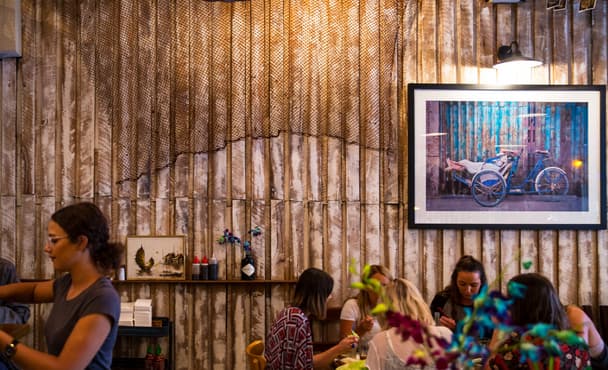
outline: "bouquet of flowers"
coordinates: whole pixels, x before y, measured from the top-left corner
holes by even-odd
[[[251,253],[251,241],[247,240],[242,243],[241,238],[234,235],[229,229],[225,229],[223,234],[217,240],[219,244],[230,244],[234,246],[235,244],[242,245],[244,252],[247,254]],[[262,229],[258,226],[257,226],[247,232],[252,236],[250,237],[256,237],[262,234]]]

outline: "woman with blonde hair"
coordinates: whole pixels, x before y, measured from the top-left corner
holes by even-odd
[[[347,299],[342,308],[340,316],[340,337],[346,337],[355,333],[360,337],[360,345],[365,348],[369,340],[377,333],[381,331],[381,327],[378,321],[370,315],[371,310],[375,307],[378,301],[378,296],[373,292],[365,290],[361,290],[357,296]],[[381,265],[371,265],[370,270],[369,277],[378,281],[382,286],[386,287],[392,279],[390,272],[387,268]]]
[[[417,369],[421,367],[417,364],[425,363],[425,369],[434,369],[433,360],[427,355],[432,352],[435,358],[444,351],[442,346],[435,340],[430,340],[432,348],[426,348],[411,336],[404,341],[401,333],[395,328],[389,328],[375,335],[369,343],[367,365],[370,370],[381,369],[389,370],[394,369]],[[418,289],[408,280],[401,278],[394,281],[387,290],[387,295],[391,301],[394,310],[409,317],[428,329],[428,334],[442,341],[449,341],[453,332],[443,326],[436,326],[429,308]]]

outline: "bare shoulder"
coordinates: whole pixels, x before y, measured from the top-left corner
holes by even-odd
[[[568,305],[567,307],[566,305],[566,310],[569,321],[570,320],[571,324],[578,323],[588,322],[591,320],[590,319],[582,309],[575,305]]]

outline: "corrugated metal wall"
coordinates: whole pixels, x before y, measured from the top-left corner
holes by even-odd
[[[526,258],[557,284],[562,301],[583,304],[608,304],[608,250],[605,231],[410,230],[406,228],[407,140],[406,85],[411,82],[493,83],[501,79],[492,67],[497,46],[517,40],[523,53],[546,62],[532,72],[531,82],[545,84],[606,84],[608,80],[608,2],[599,0],[593,12],[577,13],[579,0],[570,1],[564,11],[546,10],[544,0],[527,1],[516,5],[493,5],[482,0],[426,1],[387,0],[351,1],[255,0],[230,3],[200,1],[46,1],[22,0],[23,58],[0,61],[2,176],[0,180],[0,255],[15,261],[23,278],[52,278],[52,265],[42,252],[47,221],[55,208],[79,200],[95,200],[112,220],[112,234],[121,241],[128,235],[186,234],[188,255],[215,255],[220,261],[220,277],[237,278],[240,253],[215,242],[226,226],[241,235],[258,224],[265,232],[254,246],[259,274],[267,279],[291,279],[308,266],[326,268],[336,279],[334,306],[350,295],[348,262],[385,264],[398,275],[415,281],[428,298],[446,283],[456,258],[466,253],[479,257],[487,267],[490,279],[502,282],[518,272],[518,262]],[[172,317],[176,324],[176,363],[178,369],[245,368],[244,348],[249,341],[263,336],[274,315],[288,300],[289,287],[255,288],[160,283],[152,284],[120,284],[123,299],[153,297],[155,314]],[[42,325],[49,306],[38,306],[27,342],[43,349]],[[120,342],[120,352],[142,356],[146,345],[137,339]]]

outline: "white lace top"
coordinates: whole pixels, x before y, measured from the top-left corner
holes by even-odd
[[[421,345],[410,339],[404,342],[401,337],[394,328],[377,333],[370,342],[367,357],[366,364],[370,370],[417,370],[423,368],[418,365],[410,365],[406,366],[407,360]],[[448,328],[440,326],[429,326],[430,333],[436,336],[444,338],[450,342],[452,333]],[[423,369],[437,369],[433,364],[430,364]],[[431,349],[433,350],[437,349],[441,350],[438,346]]]

